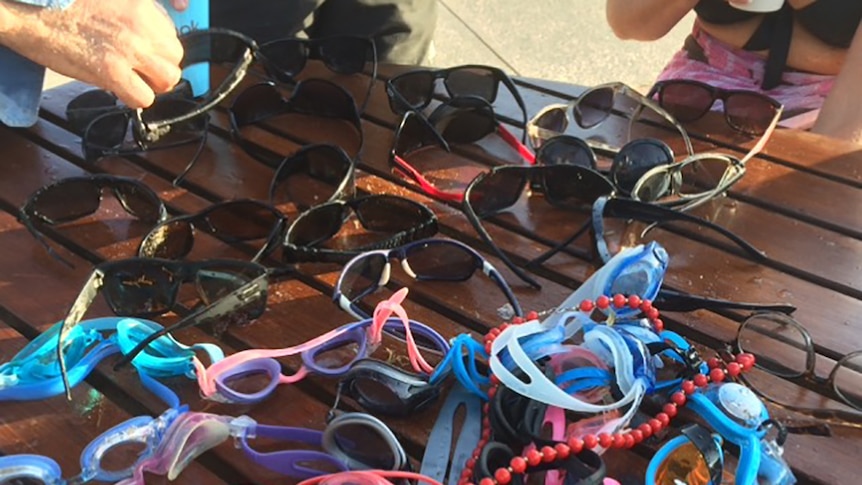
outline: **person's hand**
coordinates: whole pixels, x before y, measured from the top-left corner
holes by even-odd
[[[0,2],[0,43],[26,57],[59,73],[110,90],[131,108],[146,107],[153,103],[155,94],[170,90],[181,78],[179,64],[184,53],[175,28],[163,7],[152,0],[105,1],[101,0],[77,0],[65,10],[44,9],[11,2]],[[186,8],[189,0],[171,0],[175,6]]]
[[[174,9],[181,12],[187,9],[189,5],[189,0],[171,0],[171,4]]]

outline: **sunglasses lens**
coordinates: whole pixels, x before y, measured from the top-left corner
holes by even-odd
[[[414,151],[427,146],[433,147],[441,145],[434,133],[433,128],[416,114],[408,113],[403,119],[400,129],[397,136],[394,148],[394,152],[403,158]]]
[[[527,183],[527,172],[523,170],[509,170],[503,169],[491,172],[474,182],[469,193],[469,203],[479,217],[484,217],[508,208],[515,204],[521,195]]]
[[[183,259],[191,250],[194,238],[191,224],[184,221],[172,221],[155,227],[146,237],[142,242],[139,254],[142,257],[173,259]]]
[[[429,214],[424,207],[409,200],[395,196],[371,196],[360,201],[356,206],[356,215],[362,225],[368,230],[382,232],[390,235],[417,227],[429,221]]]
[[[476,269],[481,268],[482,263],[476,255],[457,244],[439,244],[428,243],[411,246],[407,256],[407,264],[419,278],[433,280],[447,280],[462,281],[470,278]]]
[[[709,466],[700,452],[694,444],[687,442],[678,448],[661,463],[656,473],[655,480],[655,485],[676,485],[680,483],[691,485],[709,485],[711,481]]]
[[[229,241],[250,241],[269,237],[280,220],[280,216],[271,207],[251,201],[236,201],[218,207],[207,214],[206,219],[212,232],[225,238]]]
[[[275,182],[271,196],[273,203],[278,204],[293,202],[302,211],[330,200],[344,184],[346,179],[350,176],[352,163],[346,155],[338,148],[328,145],[319,145],[312,148],[306,149],[286,159],[276,173]]]
[[[449,92],[453,97],[466,96],[476,96],[481,98],[489,103],[493,103],[496,97],[498,80],[492,71],[483,69],[463,68],[450,71],[445,81],[445,84]]]
[[[644,202],[653,202],[667,195],[671,190],[675,176],[669,168],[668,170],[658,170],[649,175],[645,175],[641,177],[636,188],[633,188],[630,195],[635,199]]]
[[[116,113],[110,113],[100,116],[92,121],[86,129],[82,141],[83,148],[86,160],[93,160],[105,155],[104,153],[121,147],[127,136],[129,127],[129,116],[128,112],[120,112]]]
[[[338,204],[329,204],[313,208],[301,215],[293,224],[287,237],[287,242],[299,246],[313,246],[333,237],[341,229],[345,216],[345,206]]]
[[[660,106],[670,113],[672,116],[681,122],[689,122],[700,118],[709,110],[712,105],[714,100],[713,93],[706,87],[694,84],[684,83],[669,83],[662,86],[659,96],[659,100]]]
[[[601,88],[592,91],[581,97],[578,104],[575,109],[575,113],[579,124],[582,128],[590,128],[605,120],[610,115],[614,102],[614,91],[609,88]]]
[[[655,139],[638,139],[627,144],[618,152],[614,158],[609,174],[616,185],[622,192],[629,193],[644,174],[652,168],[661,165],[674,163],[673,153],[665,143]]]
[[[849,358],[842,363],[835,372],[834,377],[834,382],[835,390],[857,409],[862,411],[862,354],[856,354],[856,356]]]
[[[562,107],[559,108],[553,108],[546,111],[538,118],[535,121],[535,125],[543,129],[556,133],[564,133],[568,124],[565,111]]]
[[[378,253],[373,253],[355,260],[354,263],[344,270],[341,279],[341,290],[343,295],[351,301],[355,301],[371,293],[377,289],[382,274],[387,261],[383,255]]]
[[[614,186],[601,174],[590,169],[586,169],[576,166],[560,165],[551,167],[543,172],[546,197],[551,204],[566,207],[576,207],[592,203],[601,196],[611,194]]]
[[[752,135],[763,135],[771,123],[776,113],[776,108],[767,100],[763,96],[753,93],[734,93],[725,99],[725,109],[727,116],[727,120],[731,127],[741,132]]]
[[[434,76],[431,72],[425,71],[419,71],[417,72],[410,72],[393,79],[392,85],[409,106],[405,107],[397,107],[396,112],[403,112],[407,108],[411,108],[420,109],[427,105],[434,90]]]
[[[170,310],[174,299],[174,293],[179,283],[175,280],[176,276],[162,265],[155,262],[151,264],[144,263],[131,265],[125,268],[119,268],[105,276],[105,289],[107,298],[116,314],[127,316],[137,316],[141,317],[166,313]]]
[[[118,181],[114,187],[115,194],[124,206],[131,214],[144,221],[151,222],[157,222],[162,215],[161,207],[162,203],[154,193],[143,186],[138,184],[124,181]]]
[[[200,141],[207,127],[208,115],[204,114],[190,118],[171,124],[169,131],[159,138],[156,143],[150,143],[148,147],[169,147]],[[157,100],[151,107],[144,110],[141,115],[143,122],[151,122],[181,117],[185,116],[197,108],[197,104],[189,99],[166,98]]]
[[[39,193],[34,198],[31,205],[33,214],[46,222],[59,223],[75,220],[93,213],[98,209],[101,201],[101,190],[93,181],[85,179],[68,179],[62,181],[46,190]]]
[[[370,469],[385,470],[391,470],[395,468],[396,458],[393,454],[390,443],[382,437],[377,430],[364,425],[350,423],[338,427],[334,434],[336,445],[347,455]]]
[[[440,111],[435,111],[430,118],[433,125],[446,141],[452,143],[473,143],[483,138],[494,131],[496,124],[493,113],[487,109],[477,108],[459,108],[441,105]]]
[[[320,79],[310,79],[301,83],[288,102],[296,113],[342,119],[357,123],[359,123],[354,100],[348,92],[331,82]]]
[[[237,95],[230,109],[231,117],[237,128],[243,127],[269,118],[285,111],[285,103],[282,97],[273,84],[266,83],[261,83],[245,89]]]
[[[595,169],[597,163],[595,154],[591,148],[582,140],[578,138],[562,135],[551,139],[542,144],[536,155],[537,161],[544,165],[572,165],[586,168]]]
[[[96,118],[108,112],[117,108],[117,99],[113,94],[100,89],[85,92],[75,98],[68,103],[66,110],[66,118],[71,125],[74,132],[79,134],[83,134],[88,125]]]
[[[801,326],[787,317],[770,314],[759,314],[748,318],[740,330],[738,337],[738,343],[741,351],[753,354],[756,358],[757,366],[764,369],[773,374],[783,377],[795,377],[803,375],[807,369],[808,356],[811,349],[806,339]]]
[[[320,55],[326,65],[333,71],[342,74],[353,74],[362,72],[365,66],[369,49],[368,41],[363,39],[347,37],[336,37],[321,41],[319,48]]]
[[[682,178],[680,192],[684,194],[695,195],[711,190],[722,185],[725,181],[727,177],[730,161],[723,158],[704,158],[682,166],[680,172]]]
[[[290,82],[304,69],[308,54],[307,41],[296,39],[283,39],[264,44],[259,48],[264,58],[268,73],[280,82]]]

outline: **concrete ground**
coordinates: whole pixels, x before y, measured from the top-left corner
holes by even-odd
[[[680,48],[691,27],[693,16],[686,17],[667,37],[655,42],[620,41],[614,36],[605,19],[605,0],[438,0],[440,4],[434,56],[430,63],[442,67],[470,63],[495,65],[517,76],[539,78],[583,85],[591,85],[612,81],[622,81],[636,88],[647,88],[673,53]],[[46,79],[46,87],[52,87],[68,80],[50,72]]]

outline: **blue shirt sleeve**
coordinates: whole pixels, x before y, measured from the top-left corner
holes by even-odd
[[[8,126],[17,127],[32,126],[37,121],[38,109],[44,80],[45,68],[3,46],[0,46],[0,105],[0,122]],[[52,9],[63,9],[69,6],[75,0],[16,0],[17,2]]]

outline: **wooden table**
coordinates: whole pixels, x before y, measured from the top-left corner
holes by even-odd
[[[768,253],[768,260],[759,265],[715,235],[692,228],[655,229],[648,234],[666,248],[672,258],[665,285],[686,292],[740,301],[792,303],[798,307],[795,317],[807,327],[818,346],[818,374],[825,375],[836,358],[862,347],[862,210],[862,158],[856,146],[807,133],[780,130],[730,193],[692,212],[730,229]],[[37,188],[64,177],[100,172],[139,178],[155,190],[175,213],[193,213],[218,201],[242,197],[265,199],[272,169],[259,163],[231,143],[225,111],[215,112],[207,149],[181,188],[169,183],[189,158],[185,148],[87,163],[80,156],[79,137],[70,132],[64,119],[65,103],[86,87],[73,83],[46,93],[39,122],[30,130],[0,129],[0,249],[0,361],[8,360],[29,341],[64,316],[95,262],[132,256],[145,227],[131,219],[109,196],[96,216],[47,232],[53,246],[75,265],[71,269],[52,259],[16,219],[17,208]],[[0,453],[38,453],[57,459],[68,477],[77,472],[79,453],[92,438],[128,417],[143,414],[158,415],[164,406],[141,387],[132,370],[113,371],[111,362],[104,362],[87,382],[75,388],[71,404],[62,397],[36,402],[0,403]],[[528,288],[491,255],[457,207],[427,198],[390,170],[387,159],[398,117],[389,110],[382,84],[377,84],[363,119],[365,139],[356,186],[363,192],[399,194],[425,203],[439,216],[441,235],[461,240],[482,250],[509,279],[525,310],[553,308],[596,269],[589,257],[587,237],[533,271],[544,287],[539,291]],[[294,345],[352,320],[330,301],[339,267],[303,265],[295,275],[270,283],[268,312],[254,324],[229,331],[219,342],[228,354],[248,347],[280,347]],[[480,275],[463,284],[412,284],[407,309],[412,318],[430,324],[448,338],[464,332],[479,333],[499,323],[494,311],[504,302],[493,284]],[[334,382],[313,377],[298,385],[280,387],[272,398],[254,407],[219,405],[201,400],[193,382],[175,379],[168,382],[194,410],[237,415],[246,413],[263,423],[321,428],[334,395]],[[801,483],[858,484],[862,432],[835,427],[831,438],[791,434],[785,454]],[[486,221],[486,227],[507,254],[520,265],[566,237],[586,215],[552,210],[535,196],[524,209]],[[229,442],[198,459],[175,482],[183,484],[289,483],[286,479],[252,466]],[[705,347],[718,348],[733,340],[743,312],[666,313],[666,325]],[[318,141],[323,125],[286,116],[245,131],[253,141],[287,155],[306,141]],[[753,142],[733,136],[718,116],[690,125],[698,150],[715,149],[741,153]],[[437,406],[409,419],[387,419],[412,456],[420,460],[428,431],[436,416]],[[523,79],[519,84],[531,115],[549,103],[568,100],[583,88]],[[492,144],[485,148],[470,147],[429,155],[431,163],[456,165],[497,163],[506,150]],[[641,446],[634,452],[605,454],[614,476],[627,483],[636,483],[652,450]],[[836,405],[824,396],[786,380],[774,380],[774,395],[804,405]],[[247,256],[198,234],[200,256]],[[512,101],[503,94],[494,107],[508,121],[520,119]],[[218,341],[198,328],[178,334],[184,342]],[[601,133],[613,138],[626,123],[614,117],[601,126]],[[101,296],[87,316],[109,315]],[[365,79],[342,80],[351,91],[361,94]],[[400,273],[390,285],[392,291],[408,280]],[[385,77],[405,68],[383,68]],[[297,362],[285,359],[287,369],[296,369]],[[164,483],[165,478],[150,476],[150,483]],[[325,69],[313,74],[332,78]],[[788,415],[772,407],[775,416]]]

